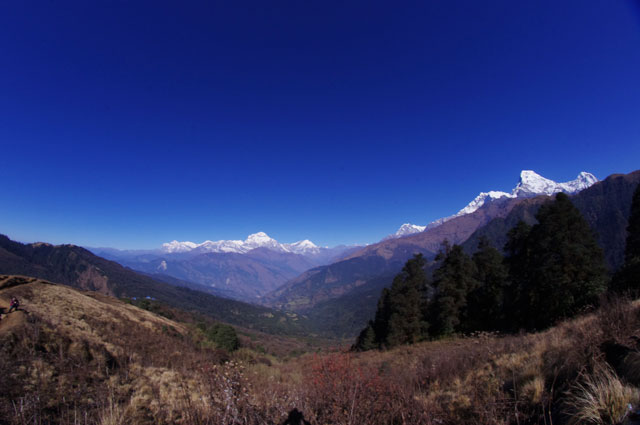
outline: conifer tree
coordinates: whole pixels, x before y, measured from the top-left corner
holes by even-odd
[[[422,254],[417,254],[406,263],[401,273],[394,278],[390,293],[390,312],[388,324],[388,332],[385,339],[382,343],[389,347],[414,343],[426,337],[427,326],[423,316],[424,296],[426,289],[427,281],[424,269],[426,262]]]
[[[389,331],[389,324],[391,313],[391,292],[389,288],[383,288],[379,299],[374,321],[372,325],[375,337],[374,340],[378,348],[382,347],[386,342]]]
[[[523,325],[523,317],[527,313],[529,301],[528,296],[525,292],[525,288],[530,286],[529,280],[530,272],[529,273],[530,247],[528,244],[528,240],[532,227],[523,221],[519,221],[517,225],[508,232],[508,239],[505,245],[504,250],[506,254],[505,262],[509,276],[509,284],[505,293],[505,310],[506,320],[502,328],[513,332]]]
[[[467,321],[467,294],[476,288],[477,283],[474,277],[476,273],[474,262],[464,252],[461,246],[454,244],[451,248],[445,240],[443,249],[435,259],[442,262],[434,274],[434,285],[436,292],[435,296],[429,308],[434,328],[432,334],[434,336],[444,336],[464,330],[464,325]]]
[[[640,184],[638,184],[633,194],[630,216],[627,229],[628,234],[626,242],[625,255],[625,263],[630,263],[640,258]]]
[[[636,188],[633,195],[630,214],[627,229],[627,235],[625,251],[625,261],[623,267],[616,275],[612,284],[614,291],[622,293],[627,292],[636,297],[640,294],[640,183]]]
[[[516,257],[510,259],[510,269],[517,288],[520,324],[529,328],[543,328],[551,325],[557,320],[574,315],[583,308],[596,303],[598,296],[606,289],[607,275],[603,254],[589,226],[580,213],[573,205],[567,195],[559,192],[554,201],[542,206],[536,216],[538,224],[534,225],[526,237],[521,237],[524,227],[511,234],[507,249]]]
[[[384,288],[379,299],[375,318],[360,334],[354,347],[357,350],[363,351],[376,347],[392,347],[397,345],[414,343],[422,339],[426,338],[428,325],[424,319],[424,309],[426,288],[428,283],[424,269],[427,262],[421,254],[417,254],[405,264],[401,272],[394,279],[390,289]]]
[[[373,321],[369,321],[368,325],[362,330],[357,339],[355,344],[352,348],[352,350],[361,351],[366,351],[378,348],[378,344],[376,342],[375,334],[373,326]]]
[[[465,330],[470,331],[482,330],[489,331],[504,328],[505,315],[504,308],[505,291],[508,281],[508,273],[502,254],[489,243],[488,239],[482,238],[479,243],[478,250],[472,257],[475,266],[477,287],[468,294],[467,301],[467,306],[468,315],[467,322],[464,326]]]

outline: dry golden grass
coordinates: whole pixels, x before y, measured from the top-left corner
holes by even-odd
[[[282,424],[291,410],[297,407],[312,424],[541,424],[614,423],[624,414],[627,403],[638,404],[640,326],[638,306],[622,301],[609,302],[600,311],[535,334],[501,336],[484,334],[401,347],[388,351],[349,353],[338,349],[320,354],[307,353],[298,357],[276,357],[246,347],[226,357],[195,343],[190,327],[102,295],[81,292],[63,286],[25,280],[13,287],[0,278],[0,300],[14,294],[23,301],[27,319],[19,326],[3,333],[0,323],[0,412],[13,423],[106,424]]]
[[[613,425],[621,422],[628,410],[627,406],[631,403],[638,403],[639,390],[623,384],[615,373],[608,365],[598,365],[595,370],[587,374],[574,384],[568,392],[565,402],[569,425],[578,425],[582,424],[595,425]]]

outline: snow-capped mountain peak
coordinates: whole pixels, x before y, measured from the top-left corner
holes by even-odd
[[[529,197],[541,195],[552,195],[561,192],[570,194],[574,194],[595,184],[598,180],[593,174],[586,172],[581,172],[574,180],[562,183],[557,183],[554,181],[543,177],[531,170],[523,170],[520,175],[520,180],[516,187],[512,190],[512,197]]]
[[[303,248],[317,248],[317,247],[314,243],[309,240],[303,240],[291,244],[289,245]]]
[[[520,174],[520,178],[518,183],[511,193],[499,191],[482,192],[470,203],[456,214],[445,219],[445,220],[474,212],[487,202],[487,200],[496,200],[504,197],[513,198],[532,197],[540,195],[552,195],[561,192],[570,194],[574,194],[595,184],[598,180],[593,174],[586,172],[581,172],[575,180],[563,183],[556,183],[555,181],[545,178],[531,170],[522,170]]]
[[[284,246],[288,251],[299,254],[307,254],[318,253],[321,249],[312,242],[308,240],[303,240],[294,243],[288,244],[284,244]]]
[[[170,241],[172,242],[162,244],[162,251],[169,253],[177,253],[188,252],[192,250],[198,246],[195,243],[186,241],[184,242],[180,242],[176,240]]]
[[[491,191],[487,192],[482,192],[475,198],[471,202],[452,217],[456,217],[472,213],[484,205],[487,200],[492,200],[499,199],[503,197],[512,197],[511,195],[505,192],[499,191]]]
[[[593,174],[586,172],[581,172],[575,180],[563,183],[558,183],[565,193],[576,193],[589,187],[598,182],[598,180]]]
[[[545,178],[531,170],[521,170],[519,181],[515,188],[510,193],[499,191],[482,192],[466,206],[455,214],[451,216],[439,219],[430,223],[426,226],[421,226],[405,224],[394,234],[389,237],[400,237],[419,232],[436,227],[454,218],[475,212],[477,210],[487,203],[503,198],[519,198],[534,197],[540,195],[551,195],[561,192],[569,194],[574,194],[589,187],[598,182],[598,180],[593,174],[582,171],[574,180],[562,183],[556,183],[555,181]]]
[[[249,249],[253,249],[261,247],[269,248],[277,250],[284,250],[282,246],[274,239],[273,239],[263,232],[260,232],[249,235],[242,246]]]
[[[520,180],[516,187],[512,190],[512,197],[528,197],[542,194],[547,195],[551,195],[557,192],[558,184],[552,180],[543,177],[531,170],[522,170],[520,176]]]
[[[273,239],[268,236],[265,232],[258,232],[253,234],[249,235],[245,241],[245,243],[253,242],[256,243],[260,243],[273,241]]]
[[[421,232],[425,230],[426,226],[421,226],[408,223],[404,223],[396,232],[394,235],[397,237],[400,237]]]

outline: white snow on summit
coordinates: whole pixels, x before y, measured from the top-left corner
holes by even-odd
[[[414,225],[409,223],[405,223],[399,228],[393,236],[398,237],[406,236],[409,235],[421,232],[425,230],[426,226],[424,226]]]
[[[244,242],[239,240],[228,240],[212,241],[208,240],[200,244],[197,244],[194,250],[197,252],[205,253],[210,252],[230,252],[234,253],[239,252],[243,252],[243,246]]]
[[[174,241],[162,244],[162,250],[166,253],[185,253],[189,252],[202,253],[245,253],[257,248],[266,248],[274,251],[283,252],[289,252],[299,254],[314,254],[319,252],[320,248],[308,240],[301,241],[289,244],[281,244],[263,232],[259,232],[249,235],[245,241],[237,240],[228,240],[212,241],[208,240],[199,244],[187,241],[183,242]]]
[[[198,246],[198,245],[192,242],[180,242],[176,240],[168,243],[164,243],[162,246],[162,251],[169,253],[177,253],[188,252],[192,250]]]
[[[317,254],[321,249],[312,242],[308,240],[303,240],[294,243],[288,244],[284,244],[284,247],[291,252],[299,254]]]
[[[496,191],[482,192],[466,206],[455,214],[451,216],[442,218],[432,222],[425,226],[420,226],[409,224],[403,224],[399,230],[392,237],[400,237],[419,232],[436,227],[454,218],[472,213],[483,206],[486,203],[502,198],[519,198],[534,197],[540,195],[552,195],[561,192],[569,194],[574,194],[589,187],[598,182],[598,180],[593,174],[586,172],[581,172],[575,180],[562,183],[557,183],[554,181],[543,177],[531,170],[523,170],[520,174],[520,179],[518,183],[511,193]],[[423,230],[408,231],[405,229],[421,229]]]
[[[265,232],[259,232],[254,234],[249,235],[243,244],[243,249],[249,250],[262,247],[267,248],[274,250],[281,251],[286,251],[276,240],[269,237]]]
[[[561,187],[563,192],[572,194],[577,193],[589,187],[598,182],[598,180],[593,174],[586,172],[581,172],[575,180],[563,183],[559,183],[558,186]]]
[[[499,199],[503,197],[515,197],[505,192],[497,191],[490,191],[488,192],[482,192],[472,201],[465,207],[453,216],[449,217],[451,218],[460,216],[472,213],[484,205],[487,200],[492,200]]]
[[[595,184],[598,180],[593,174],[585,172],[581,172],[575,180],[563,183],[557,183],[552,180],[547,179],[530,170],[523,170],[520,175],[520,180],[517,186],[513,189],[511,197],[531,197],[541,195],[552,195],[561,192],[569,194],[574,194]]]

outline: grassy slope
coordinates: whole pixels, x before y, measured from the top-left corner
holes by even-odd
[[[309,358],[300,360],[298,367],[309,372],[316,386],[305,408],[318,423],[346,423],[353,415],[359,418],[355,423],[388,423],[455,424],[467,423],[482,424],[576,424],[580,423],[609,424],[618,423],[626,413],[628,404],[638,405],[640,401],[640,304],[617,300],[608,303],[599,311],[561,324],[544,332],[528,334],[503,336],[484,334],[423,343],[401,347],[388,351],[374,351],[356,354],[338,353],[318,359]]]
[[[183,325],[95,292],[81,292],[72,288],[32,278],[0,276],[0,298],[7,299],[16,295],[21,301],[21,311],[8,314],[0,323],[1,350],[0,355],[0,408],[3,418],[14,423],[72,423],[72,418],[85,415],[90,424],[100,422],[100,406],[114,405],[120,397],[137,397],[148,402],[150,385],[162,383],[165,396],[178,394],[180,382],[171,380],[182,367],[195,367],[203,361],[216,362],[219,357],[215,351],[200,349],[188,336],[188,329]],[[144,423],[149,407],[134,405],[129,413],[136,423]],[[19,315],[25,318],[20,327],[5,327],[8,318]],[[15,405],[21,406],[16,414]]]
[[[124,424],[214,423],[259,424],[282,423],[291,409],[298,407],[312,424],[339,423],[367,424],[400,423],[431,424],[539,424],[608,423],[615,423],[624,414],[627,403],[638,403],[640,379],[640,318],[638,305],[614,301],[596,313],[566,322],[545,332],[510,336],[483,335],[417,344],[384,352],[307,354],[285,362],[244,348],[233,355],[231,363],[220,364],[221,353],[201,348],[195,343],[189,327],[109,297],[27,278],[13,287],[0,277],[0,299],[5,301],[14,294],[23,301],[25,321],[10,329],[0,322],[0,414],[11,423],[54,423],[71,424],[78,415],[89,424],[105,423]]]

